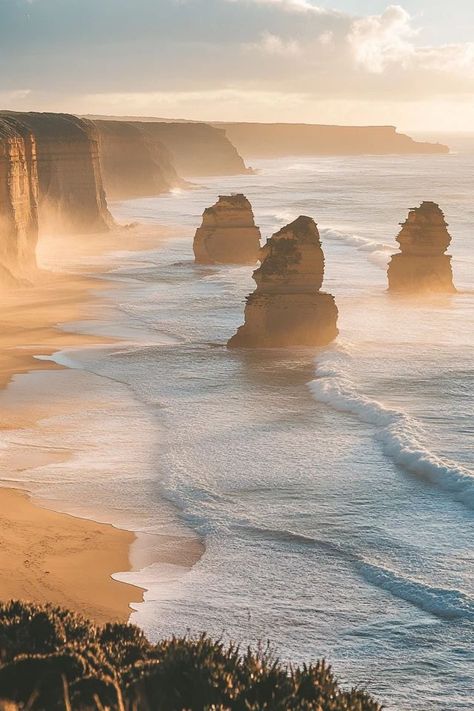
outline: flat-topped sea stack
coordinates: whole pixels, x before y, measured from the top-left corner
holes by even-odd
[[[283,228],[268,240],[260,253],[261,266],[254,272],[253,277],[257,284],[256,290],[248,296],[245,311],[245,323],[228,342],[228,347],[262,347],[321,346],[326,345],[335,339],[338,333],[337,324],[338,311],[333,296],[320,291],[324,274],[324,258],[317,226],[311,217],[300,216],[295,221]]]
[[[400,252],[392,256],[388,269],[389,291],[405,293],[455,293],[451,263],[451,256],[445,253],[451,241],[444,215],[439,206],[433,202],[423,202],[420,207],[410,209],[407,220],[402,224],[402,228],[396,239],[400,245]]]
[[[227,196],[220,196],[216,204],[206,209],[203,214],[202,226],[197,229],[193,245],[196,263],[205,264],[227,263],[232,264],[255,264],[259,258],[260,244],[260,230],[255,224],[254,217],[251,205],[247,198],[242,194],[234,194]]]

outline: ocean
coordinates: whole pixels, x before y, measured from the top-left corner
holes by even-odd
[[[28,396],[29,378],[42,378],[46,397],[59,397],[66,390],[77,395],[77,411],[45,421],[33,431],[9,433],[11,447],[33,440],[43,446],[71,448],[72,460],[22,472],[20,481],[38,497],[67,510],[142,532],[133,552],[134,571],[117,576],[148,588],[131,619],[153,639],[169,634],[202,631],[244,644],[269,644],[279,658],[296,663],[326,657],[343,684],[363,686],[396,711],[465,711],[472,709],[474,620],[473,532],[474,486],[474,413],[472,393],[474,330],[474,145],[466,140],[449,156],[320,157],[254,161],[255,175],[194,180],[195,189],[111,205],[118,221],[169,226],[174,233],[157,249],[134,253],[132,244],[102,259],[103,275],[112,285],[102,293],[103,303],[87,321],[62,326],[70,330],[124,337],[123,343],[58,353],[53,358],[70,369],[23,376],[16,383]],[[254,287],[251,268],[230,266],[202,267],[193,264],[192,239],[204,209],[229,192],[244,192],[251,202],[264,239],[302,213],[318,222],[327,265],[323,289],[333,294],[339,309],[339,339],[328,348],[260,351],[227,351],[225,343],[243,321],[244,298]],[[451,227],[454,278],[458,294],[413,300],[387,294],[386,262],[397,249],[398,224],[424,199],[439,202]],[[194,536],[204,541],[204,554],[193,566],[173,562],[181,540]],[[167,561],[153,556],[158,536],[166,538],[170,549]]]

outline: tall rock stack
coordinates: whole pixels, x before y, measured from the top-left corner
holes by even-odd
[[[255,224],[254,217],[251,205],[247,198],[242,194],[234,194],[229,196],[220,196],[216,204],[206,209],[203,214],[202,226],[197,229],[193,246],[196,262],[202,264],[228,263],[241,264],[255,264],[259,257],[260,243],[260,230]]]
[[[404,293],[455,293],[451,263],[451,256],[445,253],[451,241],[444,215],[442,211],[435,202],[423,202],[419,208],[412,208],[409,212],[407,220],[402,224],[402,228],[397,238],[400,245],[400,252],[392,256],[388,269],[389,291]]]
[[[256,290],[248,296],[245,311],[245,323],[228,342],[228,347],[275,347],[298,346],[321,346],[330,343],[338,335],[337,322],[338,312],[333,295],[320,291],[324,274],[324,256],[316,223],[309,217],[301,216],[292,223],[283,228],[269,239],[261,250],[260,256],[261,266],[254,272],[253,277],[257,284]]]

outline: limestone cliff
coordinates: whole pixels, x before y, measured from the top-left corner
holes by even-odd
[[[170,152],[161,141],[152,139],[142,128],[143,124],[124,121],[113,121],[98,120],[94,122],[99,132],[101,168],[107,197],[114,199],[126,199],[153,196],[168,192],[173,188],[181,186],[185,183],[178,175],[173,165]]]
[[[203,123],[141,122],[139,127],[147,137],[150,145],[157,143],[166,146],[170,153],[172,162],[178,174],[185,178],[201,176],[242,174],[248,172],[243,160],[228,138],[225,131]]]
[[[420,207],[411,209],[397,238],[400,246],[400,252],[392,256],[388,269],[389,290],[395,292],[415,293],[432,292],[454,292],[451,256],[444,254],[451,242],[451,237],[447,229],[447,224],[442,211],[435,202],[423,202]]]
[[[0,115],[0,285],[5,286],[29,275],[35,267],[35,252],[38,234],[38,216],[37,212],[38,186],[35,139],[32,133],[13,118]]]
[[[251,204],[243,194],[234,194],[229,196],[220,196],[216,204],[206,209],[203,214],[202,226],[197,229],[193,246],[196,262],[201,264],[226,263],[255,264],[258,258],[260,247],[260,230],[255,225],[254,217]]]
[[[35,137],[36,148],[39,194],[39,221],[41,230],[69,233],[81,233],[107,231],[113,223],[112,217],[108,211],[103,187],[99,161],[98,137],[97,130],[91,122],[66,114],[38,113],[17,113],[7,112],[0,116],[13,118]]]
[[[324,273],[324,258],[317,226],[311,217],[300,216],[297,220],[283,228],[267,241],[260,254],[261,266],[252,274],[258,288],[246,298],[245,321],[228,343],[228,347],[261,347],[316,346],[325,345],[335,339],[338,333],[337,324],[338,311],[333,296],[320,291]]]
[[[213,125],[226,131],[227,136],[244,158],[258,157],[269,158],[296,155],[347,155],[376,154],[449,153],[449,147],[439,144],[418,142],[406,135],[398,133],[394,126],[342,126],[298,124],[230,123],[214,123]]]

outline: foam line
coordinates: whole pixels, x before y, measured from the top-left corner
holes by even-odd
[[[452,495],[467,506],[474,509],[474,474],[466,468],[456,463],[443,460],[420,443],[423,434],[419,425],[405,412],[386,407],[377,401],[358,393],[355,387],[341,367],[341,353],[333,352],[328,353],[320,359],[316,371],[316,379],[308,384],[315,398],[339,411],[350,413],[362,421],[377,428],[376,436],[381,441],[385,454],[408,472],[419,476]]]

